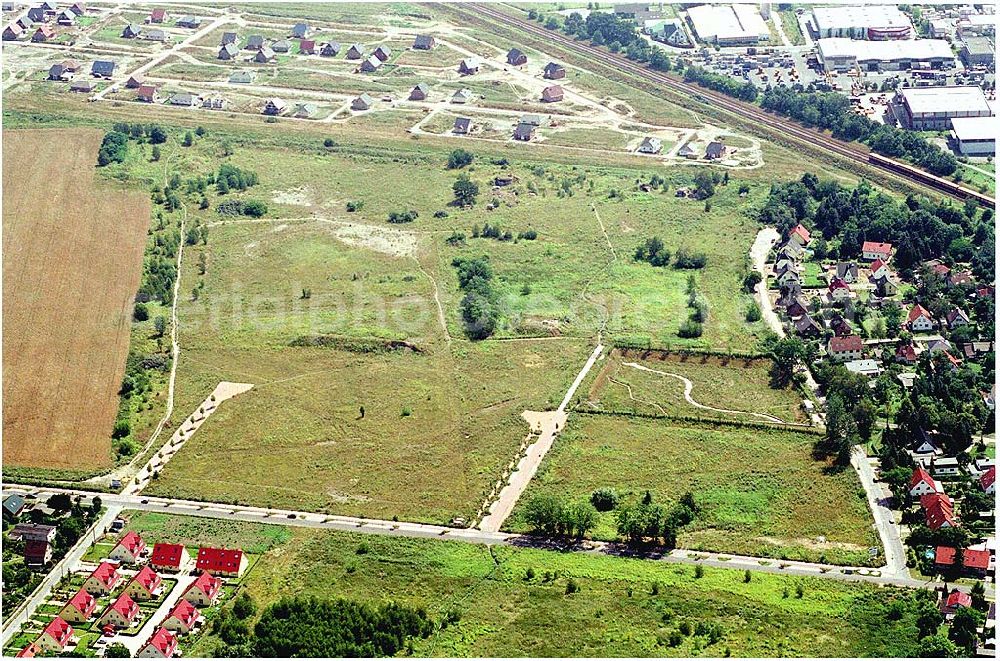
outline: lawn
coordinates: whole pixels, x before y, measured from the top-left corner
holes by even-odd
[[[210,546],[224,548],[238,548],[248,553],[259,554],[284,543],[291,537],[290,530],[283,526],[191,517],[185,517],[149,512],[130,512],[130,519],[127,525],[127,531],[138,532],[149,547],[158,542],[183,544],[190,547]]]
[[[868,548],[879,544],[861,487],[851,469],[830,474],[826,463],[812,460],[811,451],[815,436],[785,430],[672,422],[615,415],[579,414],[571,417],[565,432],[561,433],[506,526],[513,530],[528,530],[523,518],[524,504],[535,495],[550,494],[575,499],[587,499],[595,488],[611,487],[627,500],[639,498],[649,489],[656,502],[670,506],[685,492],[692,492],[701,510],[694,522],[682,531],[678,543],[681,548],[846,564],[869,564]],[[614,512],[601,514],[593,536],[613,540],[617,534]]]
[[[692,567],[651,561],[507,547],[486,547],[456,542],[371,536],[296,528],[288,541],[265,554],[243,584],[262,608],[279,597],[296,595],[343,598],[378,603],[392,601],[425,608],[436,621],[451,613],[453,622],[425,639],[414,641],[414,656],[738,656],[885,656],[913,654],[910,615],[895,623],[885,616],[888,603],[905,596],[903,591],[820,579],[790,578],[755,572],[747,584],[741,571],[706,568],[700,580],[694,577]],[[685,636],[673,647],[667,638],[684,623],[717,623],[722,636],[713,644],[703,635]],[[184,649],[185,656],[210,656],[220,642],[207,632]],[[576,594],[566,594],[570,579],[581,589]],[[794,596],[801,584],[802,598]]]

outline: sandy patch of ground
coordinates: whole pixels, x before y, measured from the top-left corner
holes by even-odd
[[[274,191],[272,197],[272,201],[277,204],[282,204],[298,206],[312,206],[312,199],[308,188],[303,186],[282,191]]]
[[[416,255],[417,243],[417,235],[411,232],[376,226],[353,223],[335,223],[333,233],[336,238],[349,246],[362,248],[397,257],[410,257]]]

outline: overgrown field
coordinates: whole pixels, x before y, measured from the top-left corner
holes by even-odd
[[[702,578],[695,578],[693,567],[611,557],[507,547],[485,547],[465,543],[362,535],[296,528],[290,530],[290,538],[263,555],[244,580],[244,586],[262,608],[281,596],[301,595],[350,599],[368,603],[396,602],[425,608],[435,621],[450,621],[425,639],[415,641],[413,655],[421,656],[905,656],[914,654],[915,626],[907,607],[898,621],[885,616],[892,601],[909,604],[911,599],[902,591],[821,579],[793,578],[754,572],[749,583],[740,571],[705,568]],[[206,633],[184,649],[185,656],[210,656],[221,641]],[[207,529],[216,522],[205,522],[205,540],[211,537]],[[568,595],[570,581],[580,590]],[[671,635],[695,629],[699,633]]]
[[[95,184],[94,172],[98,149],[103,135],[99,130],[5,130],[3,254],[4,288],[3,412],[4,464],[10,466],[86,470],[109,465],[111,435],[129,342],[133,297],[139,284],[143,248],[150,210],[148,195]]]
[[[538,494],[585,500],[598,488],[613,488],[625,502],[637,501],[648,489],[656,502],[671,507],[682,494],[691,491],[701,511],[690,525],[682,529],[678,542],[679,547],[752,555],[848,564],[869,564],[868,548],[879,545],[861,486],[852,471],[831,472],[827,463],[813,460],[811,452],[816,436],[779,429],[675,422],[618,415],[580,414],[571,417],[506,525],[512,530],[529,530],[524,518],[525,503]],[[618,537],[614,511],[600,514],[593,537],[611,539]]]

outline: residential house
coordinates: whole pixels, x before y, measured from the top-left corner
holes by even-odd
[[[12,41],[17,39],[25,30],[17,23],[12,23],[6,26],[2,34],[2,41]]]
[[[658,138],[650,136],[646,136],[639,145],[637,152],[645,154],[659,154],[662,148],[662,141]]]
[[[56,19],[56,24],[63,26],[71,26],[75,24],[77,16],[76,14],[68,9],[58,12]]]
[[[263,113],[267,115],[275,116],[283,114],[287,108],[287,104],[283,99],[276,97],[268,99],[263,108]]]
[[[265,38],[261,35],[250,35],[247,40],[245,48],[249,50],[258,50],[265,46]]]
[[[937,324],[931,316],[929,312],[919,304],[915,304],[910,310],[907,317],[906,326],[913,332],[924,332],[929,331],[935,328]]]
[[[41,25],[34,33],[31,38],[31,41],[37,43],[42,43],[55,38],[56,34],[55,30],[51,27],[47,25]]]
[[[981,489],[988,495],[993,495],[995,492],[995,466],[990,466],[983,475],[980,476],[979,481]]]
[[[382,64],[382,61],[372,54],[359,65],[359,71],[367,73],[372,73],[377,71]]]
[[[564,96],[563,88],[559,85],[552,85],[544,88],[542,92],[541,100],[544,102],[558,102],[563,100]]]
[[[800,295],[794,296],[789,304],[785,306],[785,311],[790,318],[797,318],[808,314],[808,305],[805,299]]]
[[[187,15],[176,21],[176,25],[179,27],[194,29],[200,27],[202,21],[198,17],[191,15]]]
[[[304,39],[299,42],[299,53],[305,55],[312,55],[316,54],[316,44],[315,40],[309,39]],[[333,52],[333,55],[336,55],[336,52]]]
[[[862,359],[863,355],[864,345],[861,337],[856,335],[847,335],[845,336],[835,336],[831,338],[828,344],[828,354],[832,360],[843,362]]]
[[[861,359],[848,361],[844,363],[844,367],[850,372],[862,375],[868,377],[875,377],[882,373],[878,360],[873,359]]]
[[[936,259],[924,261],[923,266],[927,268],[932,274],[945,279],[950,273],[950,268],[940,260]]]
[[[966,358],[972,359],[994,351],[994,342],[986,340],[981,340],[965,343],[962,347],[962,351]]]
[[[51,543],[54,539],[56,534],[56,526],[32,523],[19,523],[8,533],[8,537],[13,540],[43,540]]]
[[[126,593],[122,593],[114,601],[97,621],[98,625],[102,627],[111,626],[117,629],[127,629],[131,627],[139,614],[140,609],[137,603]]]
[[[877,279],[889,276],[890,273],[887,264],[879,258],[876,258],[869,267],[872,279]]]
[[[836,277],[849,284],[857,282],[859,270],[857,264],[853,262],[839,262],[835,268]]]
[[[45,652],[36,642],[31,642],[19,651],[15,656],[15,658],[31,658],[39,656]]]
[[[967,270],[961,271],[952,271],[946,279],[946,283],[949,288],[961,286],[968,286],[975,285],[975,280],[971,272]]]
[[[222,37],[220,41],[220,47],[229,44],[236,44],[239,40],[239,35],[235,32],[224,32]]]
[[[795,270],[797,266],[798,262],[784,255],[777,257],[774,266],[775,273],[781,272],[787,269]]]
[[[26,566],[33,568],[39,568],[47,566],[51,560],[52,556],[52,548],[48,541],[42,540],[29,540],[25,542],[23,554],[23,559]]]
[[[948,354],[951,350],[951,344],[946,340],[940,339],[936,339],[927,343],[925,351],[929,353],[935,353],[942,352]]]
[[[303,22],[299,22],[294,25],[291,30],[291,38],[302,39],[308,37],[310,30],[309,25]]]
[[[990,561],[989,551],[984,550],[963,549],[960,559],[956,548],[944,546],[937,546],[935,552],[935,566],[938,571],[947,573],[958,568],[962,573],[980,577],[984,577],[987,573]]]
[[[209,94],[202,97],[202,108],[212,110],[224,110],[227,104],[227,99],[217,94]]]
[[[252,60],[257,63],[267,63],[273,61],[276,57],[275,51],[266,44],[256,51],[256,52]]]
[[[222,585],[222,580],[213,576],[207,572],[203,571],[199,576],[183,593],[182,598],[202,608],[208,607],[213,605],[219,595]]]
[[[230,83],[245,84],[249,84],[253,82],[255,78],[254,71],[244,70],[232,72],[228,80]]]
[[[156,572],[147,565],[141,568],[125,588],[125,594],[128,594],[134,601],[146,601],[158,596],[161,590],[162,584],[162,579]]]
[[[564,66],[555,62],[550,62],[543,68],[543,78],[553,80],[563,79],[566,75],[566,71]]]
[[[159,101],[159,96],[157,88],[153,85],[143,85],[138,88],[136,98],[140,101],[148,103],[155,103]]]
[[[507,54],[507,64],[514,66],[520,66],[527,63],[527,55],[517,48],[512,48]]]
[[[473,94],[467,89],[463,88],[458,90],[454,93],[450,99],[452,103],[464,104],[472,100]]]
[[[869,282],[874,285],[876,294],[882,298],[886,298],[894,296],[899,292],[899,284],[889,275],[872,280]]]
[[[161,29],[152,29],[144,31],[143,36],[144,39],[151,41],[163,42],[167,40],[167,35],[165,31]]]
[[[940,609],[942,613],[949,617],[953,616],[959,608],[972,608],[972,599],[970,595],[955,588],[944,598]]]
[[[810,315],[806,314],[795,320],[792,324],[799,336],[809,339],[815,339],[823,336],[823,329]]]
[[[831,301],[843,301],[849,299],[851,296],[851,291],[849,285],[841,279],[834,277],[828,285],[828,291]]]
[[[117,570],[117,565],[107,562],[101,562],[99,565],[86,580],[83,585],[83,589],[92,594],[97,595],[105,595],[110,593],[118,583],[121,576]]]
[[[72,639],[73,633],[73,627],[61,617],[57,615],[44,628],[40,636],[35,641],[40,648],[46,652],[54,654],[61,654]]]
[[[456,134],[465,135],[470,132],[472,125],[471,119],[466,117],[459,117],[455,120],[452,132]]]
[[[92,65],[91,70],[91,74],[96,77],[111,78],[116,68],[116,62],[109,60],[97,60]]]
[[[690,143],[686,143],[680,147],[677,152],[677,156],[684,158],[691,159],[696,159],[698,156],[698,152],[692,147]]]
[[[718,140],[709,142],[705,152],[705,159],[710,160],[717,160],[723,158],[727,152],[727,148],[724,143]]]
[[[940,458],[932,457],[930,461],[930,469],[933,476],[938,477],[947,477],[959,475],[961,472],[961,466],[957,458],[953,457],[944,457]]]
[[[96,598],[85,590],[81,589],[69,600],[59,612],[59,616],[68,622],[77,623],[86,623],[92,615],[96,607],[97,603]]]
[[[46,17],[44,8],[40,6],[29,8],[29,9],[26,15],[27,18],[34,23],[44,22]]]
[[[366,93],[362,93],[352,101],[351,106],[352,110],[359,111],[363,111],[368,110],[373,107],[374,101],[372,97]]]
[[[208,547],[201,547],[198,552],[196,560],[196,568],[200,571],[205,571],[214,575],[237,577],[241,576],[248,563],[247,557],[240,549],[224,549]]]
[[[355,43],[347,50],[346,55],[346,59],[353,60],[358,60],[364,58],[364,46],[359,43]]]
[[[541,116],[536,114],[527,114],[520,117],[519,123],[528,124],[532,126],[537,127],[541,126],[543,120]]]
[[[161,8],[157,8],[152,10],[147,20],[151,23],[159,24],[165,22],[167,18],[167,14],[166,10]]]
[[[984,403],[990,411],[995,411],[995,398],[996,384],[994,383],[991,387],[990,391],[986,391],[980,392]]]
[[[70,6],[70,11],[71,11],[78,16],[81,16],[85,14],[86,10],[85,6],[78,2]]]
[[[130,76],[127,80],[125,84],[125,88],[130,89],[137,89],[143,85],[145,81],[145,77],[144,74],[138,73]]]
[[[3,499],[2,510],[2,517],[4,521],[16,521],[25,507],[25,500],[20,494],[12,494]]]
[[[121,538],[118,543],[108,555],[108,558],[122,564],[136,564],[146,547],[145,543],[139,535],[134,531],[130,531]]]
[[[139,650],[136,654],[136,658],[172,658],[178,651],[178,642],[175,635],[163,627],[159,627]]]
[[[306,119],[311,118],[317,114],[318,108],[315,104],[311,103],[297,103],[293,115],[295,118]]]
[[[776,272],[775,277],[776,282],[781,286],[791,285],[793,283],[799,283],[800,285],[801,279],[799,274],[792,266],[788,266],[783,269]]]
[[[470,75],[478,73],[479,69],[479,64],[476,60],[469,58],[461,60],[458,69],[459,73],[463,75]]]
[[[911,477],[909,489],[910,496],[916,498],[943,492],[941,483],[933,478],[923,467],[918,467],[914,471]]]
[[[195,628],[200,616],[199,610],[190,602],[184,599],[181,599],[162,622],[162,626],[168,630],[176,634],[186,634]]]
[[[790,231],[788,238],[788,244],[795,244],[797,248],[801,249],[808,245],[811,241],[811,234],[803,225],[799,224]]]
[[[424,83],[419,83],[413,87],[409,95],[409,100],[418,101],[423,101],[427,99],[430,87]]]
[[[934,493],[936,494],[925,495],[920,498],[921,507],[924,509],[927,526],[932,530],[936,530],[946,527],[954,527],[958,524],[954,511],[954,506],[952,501],[945,493]]]
[[[515,128],[513,132],[513,139],[521,141],[531,141],[535,136],[536,126],[528,123],[520,122]]]
[[[93,92],[97,86],[96,82],[92,80],[74,80],[70,85],[70,91],[88,93]]]
[[[414,40],[413,49],[422,50],[432,50],[436,45],[436,41],[434,37],[430,35],[417,35]]]
[[[960,308],[954,308],[946,314],[946,319],[948,327],[953,330],[962,326],[970,325],[971,321],[966,312]]]
[[[794,260],[798,260],[802,255],[804,244],[800,243],[802,236],[801,232],[796,232],[800,237],[797,239],[791,237],[782,244],[777,253],[778,259],[785,257]],[[808,230],[804,236],[808,236]],[[802,229],[805,230],[804,226]]]
[[[218,59],[228,61],[233,60],[239,55],[240,50],[236,43],[226,43],[219,48]]]
[[[895,355],[896,361],[908,364],[914,364],[916,361],[916,351],[914,346],[911,342],[906,344],[901,344],[896,348]]]
[[[871,241],[864,241],[862,248],[862,255],[864,259],[869,260],[881,259],[884,262],[888,262],[891,256],[893,247],[891,243],[883,243]]]
[[[291,49],[291,42],[287,40],[283,39],[273,43],[271,48],[274,53],[288,53]]]
[[[391,56],[391,49],[384,45],[379,45],[373,52],[373,56],[377,58],[382,62],[386,62]]]
[[[830,318],[829,326],[836,336],[847,336],[852,334],[853,330],[850,323],[842,316],[838,314],[836,314]]]
[[[339,43],[335,41],[331,42],[327,42],[322,44],[320,51],[320,55],[324,57],[335,57],[339,52],[341,47]]]
[[[190,93],[183,92],[172,95],[169,99],[169,104],[173,106],[184,107],[193,107],[197,105],[199,101],[199,96]]]

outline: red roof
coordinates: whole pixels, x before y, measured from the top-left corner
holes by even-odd
[[[185,593],[196,587],[209,599],[213,599],[221,588],[222,583],[221,579],[216,578],[212,576],[207,572],[203,572],[189,587]]]
[[[930,313],[924,308],[919,304],[915,304],[911,309],[908,315],[907,323],[912,323],[917,319],[921,317],[925,317],[929,320],[931,317]]]
[[[879,258],[877,258],[871,263],[870,270],[874,273],[887,264]]]
[[[995,466],[991,466],[979,479],[981,487],[984,491],[995,483]]]
[[[185,549],[183,544],[155,543],[150,561],[151,565],[175,568],[179,568]]]
[[[56,616],[43,630],[43,634],[48,634],[60,647],[64,647],[69,641],[72,636],[73,631],[73,627],[60,616]]]
[[[55,36],[55,30],[51,27],[47,25],[43,25],[36,30],[36,34],[40,34],[48,38]]]
[[[117,612],[122,615],[125,619],[130,621],[139,613],[139,606],[128,594],[122,593],[112,604],[109,609]]]
[[[301,40],[299,46],[301,51],[311,51],[315,49],[315,40]]]
[[[151,593],[157,589],[161,585],[162,580],[158,574],[148,566],[144,566],[133,578],[133,582],[137,583]]]
[[[933,530],[937,530],[947,524],[951,526],[955,526],[955,519],[953,505],[952,501],[946,494],[940,493],[926,495],[921,497],[921,505],[925,511],[925,516],[928,527]]]
[[[892,244],[888,243],[883,243],[868,241],[864,241],[862,248],[862,253],[875,253],[881,255],[890,256],[892,249]]]
[[[916,354],[914,346],[911,343],[897,347],[896,352],[896,357],[907,362],[916,362]]]
[[[946,606],[949,608],[953,608],[964,607],[969,608],[972,604],[972,600],[970,595],[955,589],[949,595],[946,602]]]
[[[800,237],[806,245],[811,240],[809,231],[803,226],[800,224],[791,230],[790,235],[796,235]]]
[[[102,562],[94,571],[90,576],[106,587],[111,588],[117,583],[119,576],[117,570],[117,565],[107,562]]]
[[[838,277],[834,277],[831,281],[829,285],[829,289],[831,292],[837,289],[850,289],[847,283],[843,279]]]
[[[145,548],[145,544],[139,535],[135,531],[131,531],[121,538],[116,547],[120,546],[123,547],[127,550],[134,556],[138,556]]]
[[[166,658],[172,657],[176,651],[177,645],[177,640],[173,633],[162,627],[160,627],[149,639],[144,646],[152,646],[156,649]]]
[[[153,9],[151,13],[151,18],[155,20],[163,20],[166,15],[165,9],[160,8],[156,9]]]
[[[987,570],[989,565],[989,552],[986,550],[980,550],[964,549],[962,556],[962,566],[975,569]],[[957,552],[955,548],[942,546],[937,546],[935,554],[935,564],[947,566],[955,564]]]
[[[208,547],[203,547],[199,549],[196,562],[197,569],[204,571],[211,572],[236,573],[239,569],[243,556],[242,550],[236,549],[220,549]]]
[[[184,623],[186,627],[191,628],[199,617],[199,611],[195,606],[185,599],[181,599],[170,612],[167,617],[175,617],[180,621]]]
[[[919,483],[925,483],[936,491],[936,487],[935,482],[930,474],[922,467],[918,467],[912,474],[910,484],[910,490],[914,489]]]
[[[829,347],[831,352],[841,353],[851,351],[862,351],[863,347],[863,341],[861,337],[856,335],[846,335],[842,336],[835,336],[830,339]]]
[[[17,653],[16,658],[29,658],[34,657],[42,653],[42,649],[36,642],[32,642]]]
[[[72,605],[86,618],[90,617],[96,607],[96,599],[84,590],[80,589],[67,603],[67,605]]]

